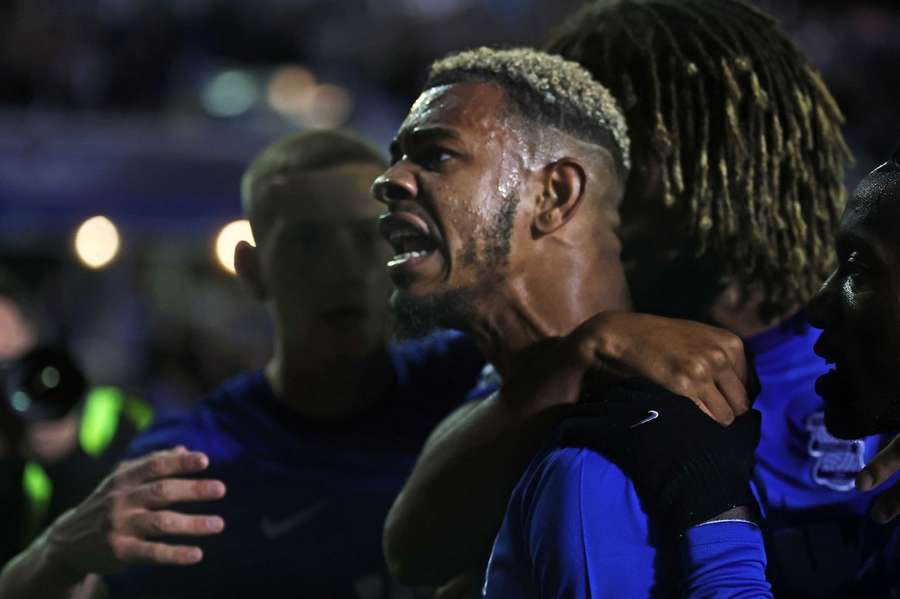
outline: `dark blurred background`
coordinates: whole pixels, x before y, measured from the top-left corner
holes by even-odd
[[[164,409],[184,408],[231,374],[263,364],[268,355],[269,328],[262,311],[215,256],[218,232],[239,217],[238,179],[247,161],[276,137],[304,127],[350,126],[385,146],[423,81],[428,62],[453,50],[483,44],[540,44],[557,22],[582,0],[66,0],[1,0],[0,5],[0,361],[39,338],[64,341],[79,358],[92,384],[116,384]],[[900,89],[900,10],[896,2],[809,2],[764,0],[758,4],[776,15],[822,73],[847,117],[846,135],[858,161],[847,184],[888,154],[900,136],[896,90]],[[222,241],[228,254],[234,237]],[[4,296],[21,304],[17,310]]]

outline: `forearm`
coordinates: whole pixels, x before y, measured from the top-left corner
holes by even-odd
[[[46,533],[34,541],[30,546],[7,563],[0,574],[0,599],[27,599],[37,597],[49,599],[68,599],[74,596],[86,579],[86,575],[66,570],[59,563]]]
[[[409,585],[438,586],[462,571],[484,562],[504,515],[511,490],[550,429],[559,419],[560,407],[538,409],[506,401],[497,393],[453,416],[438,428],[427,444],[410,478],[391,509],[385,525],[385,552],[389,566],[396,577]]]

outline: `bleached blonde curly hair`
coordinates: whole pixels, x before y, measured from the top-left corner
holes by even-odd
[[[431,67],[426,89],[442,85],[472,81],[485,81],[499,85],[522,116],[539,124],[554,127],[576,138],[608,148],[623,171],[630,169],[630,145],[626,122],[616,100],[604,86],[594,80],[588,71],[577,63],[540,51],[528,48],[497,49],[482,47],[457,53],[436,61]]]

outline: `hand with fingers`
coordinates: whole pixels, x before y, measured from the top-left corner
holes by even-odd
[[[205,454],[178,447],[121,463],[81,504],[67,512],[51,525],[45,536],[53,556],[58,560],[60,566],[71,572],[108,574],[132,563],[148,562],[157,564],[188,565],[203,560],[200,547],[159,542],[153,539],[160,536],[205,536],[222,532],[225,522],[217,515],[187,515],[171,509],[173,504],[221,499],[226,491],[222,481],[179,478],[204,471],[210,463]]]
[[[608,311],[590,318],[564,337],[547,339],[527,351],[522,362],[513,369],[514,374],[505,383],[503,393],[509,397],[526,397],[538,405],[574,403],[578,400],[584,375],[589,372],[601,382],[613,383],[630,378],[645,379],[693,401],[703,412],[723,425],[730,425],[736,417],[747,411],[758,390],[756,375],[745,354],[742,340],[733,333],[704,324],[637,313]]]
[[[857,474],[856,485],[859,490],[868,491],[882,485],[900,470],[900,435],[898,435],[880,451],[864,469]],[[900,480],[890,488],[882,492],[875,500],[870,511],[870,516],[876,522],[882,524],[892,521],[900,512]]]
[[[760,414],[749,408],[760,388],[754,370],[745,355],[742,340],[730,332],[704,324],[637,313],[605,312],[588,319],[566,336],[536,345],[526,363],[519,366],[504,386],[503,393],[555,397],[561,403],[582,403],[567,413],[561,440],[564,445],[598,448],[611,457],[632,477],[642,496],[679,531],[739,508],[752,515],[756,505],[748,484],[759,436]]]
[[[224,521],[216,515],[187,515],[170,509],[174,504],[221,499],[226,492],[222,481],[181,478],[202,472],[210,465],[206,454],[190,451],[180,446],[121,463],[82,503],[61,516],[25,550],[7,563],[0,574],[0,599],[15,599],[37,597],[49,599],[77,596],[104,597],[102,581],[95,575],[113,573],[129,564],[142,563],[189,565],[202,561],[202,551],[197,546],[169,544],[154,539],[161,536],[202,536],[216,534],[224,530]]]

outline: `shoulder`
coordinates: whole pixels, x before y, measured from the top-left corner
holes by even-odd
[[[462,381],[469,386],[474,384],[485,362],[474,341],[469,337],[457,331],[440,331],[420,339],[405,340],[391,345],[389,350],[398,381],[401,385],[413,383],[422,378],[452,381]]]
[[[234,441],[228,433],[227,421],[235,417],[240,417],[240,412],[249,408],[254,403],[245,400],[251,395],[259,393],[266,382],[259,371],[242,374],[229,380],[211,393],[187,412],[161,419],[134,440],[126,453],[127,458],[138,457],[154,451],[171,448],[176,445],[184,445],[190,450],[206,452],[212,458],[223,458],[235,453]]]
[[[600,453],[589,448],[569,447],[552,447],[541,454],[531,463],[520,482],[519,491],[525,501],[533,501],[539,497],[556,499],[569,498],[576,500],[587,499],[592,503],[608,498],[621,499],[623,490],[628,496],[633,488],[632,482],[619,467]]]
[[[590,448],[550,448],[535,459],[515,490],[507,512],[506,533],[530,565],[536,585],[553,596],[566,597],[595,596],[649,596],[658,572],[655,542],[649,524],[632,483],[616,465]]]
[[[514,496],[521,510],[522,523],[528,528],[538,529],[555,526],[561,541],[567,536],[571,542],[580,539],[591,545],[603,546],[603,538],[620,542],[634,540],[645,541],[648,533],[648,521],[632,482],[619,467],[600,453],[589,448],[553,447],[534,460],[516,488]]]

